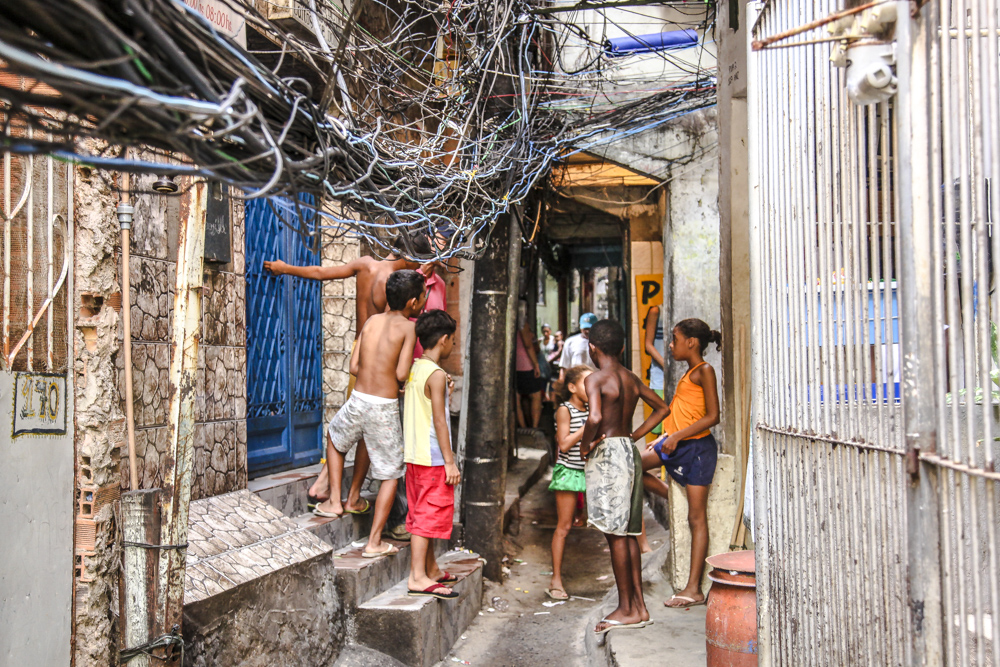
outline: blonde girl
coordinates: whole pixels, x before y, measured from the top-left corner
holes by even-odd
[[[566,538],[572,527],[577,503],[577,495],[585,490],[585,462],[580,453],[580,444],[588,414],[586,389],[584,384],[586,377],[594,371],[587,366],[577,365],[567,371],[564,384],[560,389],[562,403],[556,411],[556,441],[559,452],[549,488],[555,495],[557,514],[557,525],[553,535],[551,547],[552,551],[553,572],[547,594],[551,598],[557,600],[569,599],[561,578],[561,567]]]

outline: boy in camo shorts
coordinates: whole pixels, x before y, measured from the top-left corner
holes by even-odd
[[[371,463],[371,476],[381,482],[376,501],[370,537],[361,555],[368,558],[394,554],[399,551],[393,544],[382,544],[381,535],[391,508],[398,480],[404,474],[403,441],[398,399],[400,387],[408,380],[416,337],[414,323],[409,320],[422,310],[426,297],[423,275],[413,270],[400,270],[391,274],[386,281],[387,312],[371,316],[365,324],[355,344],[349,368],[357,378],[354,390],[348,400],[332,419],[328,429],[328,461],[331,489],[340,489],[346,453],[364,437]],[[319,504],[314,511],[318,516],[339,517],[345,510],[338,494],[332,494],[330,499]]]

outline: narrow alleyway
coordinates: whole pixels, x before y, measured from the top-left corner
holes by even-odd
[[[591,528],[574,528],[567,539],[563,579],[571,599],[565,603],[544,606],[552,601],[545,595],[551,572],[550,546],[556,515],[552,494],[547,489],[551,474],[547,473],[521,499],[520,525],[517,535],[507,535],[509,577],[503,585],[487,582],[482,611],[439,667],[462,664],[484,667],[532,667],[540,665],[579,666],[602,666],[611,664],[604,649],[595,650],[587,638],[599,613],[598,609],[614,585],[606,542],[601,533]],[[616,652],[615,661],[622,667],[645,664],[651,659],[666,660],[677,666],[704,666],[704,607],[681,612],[660,611],[663,599],[672,593],[671,586],[654,576],[655,581],[646,583],[644,593],[652,615],[659,625],[627,635],[629,647],[619,648],[613,639],[610,647]],[[644,556],[645,575],[663,563],[668,536],[647,508],[646,517],[653,553]],[[507,602],[507,608],[493,602],[498,597]]]

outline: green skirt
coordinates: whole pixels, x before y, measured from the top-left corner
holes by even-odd
[[[571,469],[561,464],[557,463],[553,469],[551,481],[548,489],[551,491],[559,491],[582,492],[586,491],[585,471]]]

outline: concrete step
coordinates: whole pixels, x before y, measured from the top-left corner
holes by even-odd
[[[392,556],[382,556],[375,558],[364,558],[362,554],[364,547],[354,547],[349,544],[337,550],[334,554],[335,580],[337,592],[344,609],[350,613],[362,604],[388,590],[401,579],[408,576],[410,565],[410,542],[383,539],[383,541],[395,545],[400,551]]]
[[[308,512],[307,503],[308,491],[317,478],[321,470],[320,463],[309,466],[273,474],[249,480],[247,488],[287,516],[296,517]],[[346,466],[344,470],[341,497],[345,498],[348,493],[353,473],[353,466]],[[362,491],[365,495],[378,493],[378,481],[367,480],[368,487],[363,487]]]
[[[358,516],[346,514],[338,518],[319,517],[312,513],[308,512],[290,518],[300,527],[311,532],[335,549],[341,549],[348,546],[354,541],[368,534],[371,524],[371,515]]]
[[[483,590],[482,563],[477,555],[459,551],[449,551],[438,558],[440,567],[457,576],[459,580],[452,588],[461,595],[453,600],[408,596],[407,581],[405,577],[386,591],[359,605],[351,623],[351,632],[356,643],[374,649],[410,667],[430,667],[445,657],[462,634],[477,616],[481,606]]]

